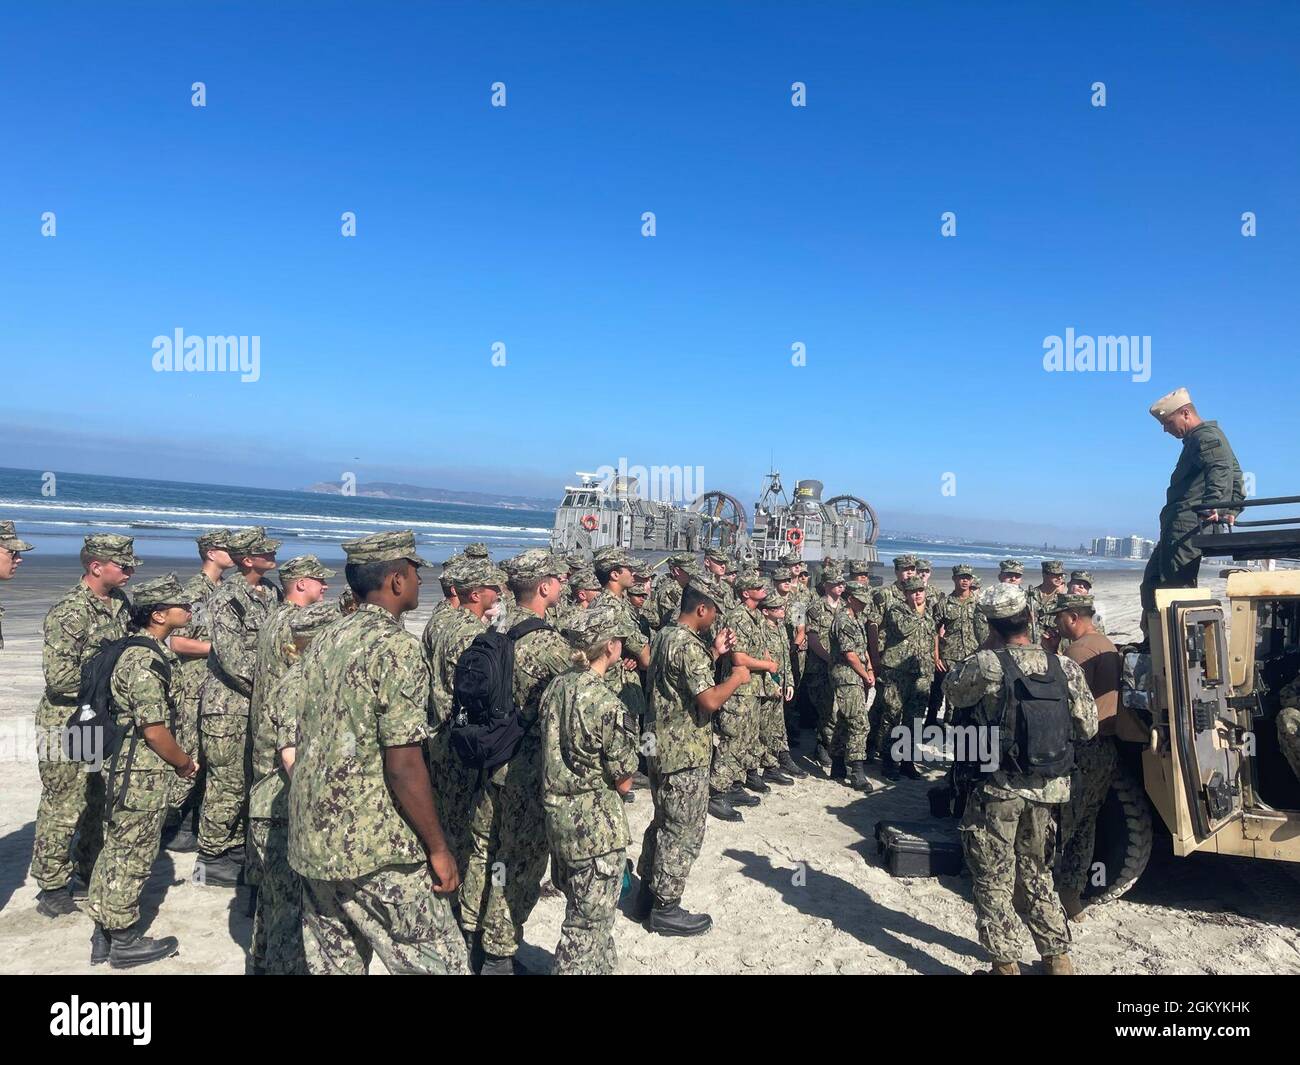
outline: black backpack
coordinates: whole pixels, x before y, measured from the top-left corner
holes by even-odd
[[[62,740],[63,752],[68,760],[92,764],[97,758],[110,761],[108,788],[111,812],[124,801],[140,731],[132,726],[124,726],[117,720],[121,709],[112,697],[111,678],[120,657],[129,647],[146,647],[155,653],[149,667],[161,681],[165,692],[169,690],[171,675],[170,664],[158,655],[155,641],[137,634],[107,643],[83,664],[75,709],[68,719]],[[115,796],[118,759],[128,730],[131,736],[120,788]],[[175,708],[169,701],[169,728],[175,732]],[[91,740],[95,734],[103,739],[97,746]]]
[[[1003,670],[1002,715],[999,731],[1002,770],[1016,774],[1038,773],[1046,777],[1070,775],[1075,765],[1072,722],[1067,681],[1056,655],[1048,653],[1048,674],[1029,676],[1023,673],[1008,650],[995,652]]]
[[[508,761],[517,748],[524,732],[513,697],[513,679],[515,642],[532,632],[551,628],[543,619],[534,617],[520,622],[505,632],[492,628],[476,637],[458,659],[453,678],[453,704],[449,738],[451,747],[466,764],[491,771]]]

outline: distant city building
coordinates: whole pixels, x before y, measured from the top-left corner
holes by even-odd
[[[1092,540],[1092,555],[1100,557],[1134,559],[1150,559],[1156,541],[1135,535],[1121,537],[1112,536],[1098,537]]]

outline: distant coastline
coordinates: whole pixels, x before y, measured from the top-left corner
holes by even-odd
[[[498,507],[504,509],[537,510],[554,509],[556,500],[531,497],[434,488],[391,482],[369,482],[356,484],[354,493],[344,493],[342,486],[332,482],[318,482],[303,489],[304,492],[339,495],[352,494],[363,497],[444,503],[449,505]]]

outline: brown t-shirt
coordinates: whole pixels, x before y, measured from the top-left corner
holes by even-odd
[[[1099,727],[1098,735],[1114,736],[1116,729],[1116,715],[1118,708],[1118,696],[1122,671],[1122,660],[1114,644],[1105,636],[1098,633],[1091,633],[1069,644],[1065,654],[1081,667],[1097,706]]]

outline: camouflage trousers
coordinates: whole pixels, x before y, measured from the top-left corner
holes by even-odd
[[[759,769],[775,768],[779,765],[778,756],[783,752],[789,752],[789,744],[787,736],[783,694],[774,697],[762,698],[758,703],[759,739]]]
[[[302,880],[288,862],[288,821],[258,818],[250,820],[248,833],[250,855],[260,871],[260,882],[254,919],[252,960],[269,975],[301,975],[307,973],[302,934]]]
[[[643,839],[637,872],[655,897],[664,902],[675,902],[682,898],[689,872],[700,853],[705,833],[710,787],[709,767],[692,767],[665,774],[659,773],[656,759],[650,758],[649,774],[654,813]]]
[[[182,673],[182,688],[176,702],[176,713],[174,737],[181,749],[199,759],[200,745],[198,691],[186,691],[185,673]],[[169,806],[173,809],[180,809],[190,797],[199,778],[182,779],[174,773],[169,783]],[[200,680],[204,673],[199,673]]]
[[[959,830],[967,864],[972,874],[977,927],[980,943],[995,963],[1018,961],[1022,950],[1021,920],[1014,903],[1017,886],[1023,890],[1025,901],[1024,920],[1042,957],[1067,953],[1070,937],[1066,916],[1053,885],[1052,866],[1055,838],[1054,806],[1019,798],[999,798],[988,795],[985,785],[977,785],[970,793]]]
[[[873,752],[882,755],[889,753],[900,741],[891,735],[898,726],[905,725],[910,731],[918,719],[923,723],[927,715],[932,677],[929,673],[915,674],[892,670],[883,670],[877,680],[877,697],[872,716],[871,727],[873,742]]]
[[[542,799],[542,754],[536,725],[525,736],[511,760],[483,780],[477,794],[470,827],[471,841],[470,856],[459,896],[461,925],[466,933],[481,932],[484,951],[497,956],[514,956],[521,941],[525,924],[539,898],[549,856]]]
[[[465,877],[471,851],[470,821],[474,808],[478,770],[470,766],[451,749],[449,728],[444,726],[430,738],[428,745],[431,776],[442,830],[449,848],[456,858],[462,881]]]
[[[215,858],[245,845],[245,816],[249,784],[247,762],[248,718],[237,714],[223,715],[204,715],[200,720],[201,744],[201,760],[207,775],[199,824],[198,849],[201,856]]]
[[[1114,740],[1107,736],[1098,736],[1091,740],[1075,744],[1076,770],[1072,777],[1069,802],[1060,807],[1060,853],[1057,885],[1060,893],[1080,895],[1086,886],[1095,850],[1097,819],[1117,769],[1118,755]]]
[[[36,821],[30,873],[43,890],[57,890],[67,886],[76,872],[82,879],[89,880],[103,841],[104,779],[100,772],[87,772],[84,764],[61,759],[59,751],[53,751],[55,758],[38,762],[41,792]],[[37,732],[46,735],[65,724],[70,710],[56,715],[37,711]]]
[[[713,753],[710,785],[717,791],[726,791],[743,781],[747,773],[758,766],[759,727],[758,716],[758,699],[747,695],[733,695],[713,718],[718,741]]]
[[[862,683],[858,681],[850,684],[837,684],[834,688],[830,752],[835,755],[844,757],[847,763],[865,759],[868,734],[868,716],[867,693]]]
[[[806,698],[817,714],[816,734],[818,744],[830,751],[834,741],[834,699],[835,689],[827,673],[823,670],[818,670],[807,675],[805,680]]]
[[[466,975],[469,971],[466,949],[447,898],[433,893],[433,879],[427,863],[386,867],[360,878],[338,881],[302,879],[302,936],[307,969],[311,975],[365,975],[376,952],[391,975]]]
[[[92,919],[111,932],[128,928],[139,920],[141,896],[160,848],[163,823],[167,808],[171,773],[164,771],[136,771],[131,772],[121,804],[106,815],[103,847],[95,863],[89,886],[88,911]]]
[[[553,971],[554,975],[608,975],[615,971],[617,960],[613,931],[625,865],[625,850],[619,850],[577,862],[566,861],[553,853],[551,869],[554,884],[566,896],[566,910],[554,958]]]
[[[1300,708],[1292,707],[1284,707],[1279,711],[1276,721],[1279,746],[1294,775],[1300,780]]]

